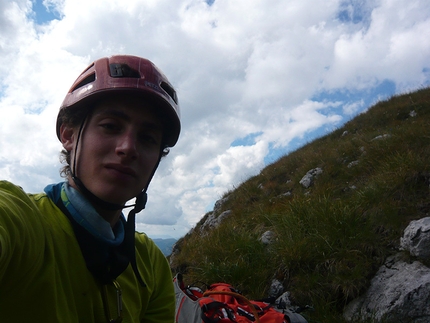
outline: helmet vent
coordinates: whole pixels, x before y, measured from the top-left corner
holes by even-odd
[[[89,83],[94,82],[96,78],[95,75],[95,73],[93,73],[89,75],[76,85],[71,91],[72,92],[88,84]]]
[[[176,92],[169,84],[165,82],[161,82],[160,86],[173,100],[177,105],[178,103],[177,96]]]
[[[130,66],[126,64],[113,63],[109,65],[111,78],[112,77],[117,78],[125,77],[132,78],[139,78],[141,77],[138,71],[134,70]]]

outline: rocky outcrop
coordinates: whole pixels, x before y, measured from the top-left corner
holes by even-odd
[[[308,188],[312,185],[315,177],[323,172],[323,170],[322,169],[318,167],[319,168],[312,169],[307,172],[299,182],[303,187]]]
[[[423,263],[430,263],[430,216],[416,221],[412,221],[405,230],[400,242],[402,252],[388,258],[372,280],[369,288],[364,295],[354,300],[345,308],[344,314],[345,320],[356,322],[370,320],[374,322],[408,322],[421,323],[430,322],[430,268]]]
[[[416,221],[412,221],[409,225],[405,230],[404,235],[401,239],[400,242],[402,250],[408,251],[411,255],[423,260],[430,259],[430,217],[426,217]]]
[[[203,224],[201,225],[200,230],[201,233],[204,234],[208,233],[211,230],[218,227],[224,219],[231,215],[232,211],[231,210],[227,210],[218,215],[214,212],[211,212],[208,216]]]

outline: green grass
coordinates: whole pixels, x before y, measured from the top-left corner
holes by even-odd
[[[280,159],[223,196],[228,198],[221,211],[232,210],[232,214],[217,228],[202,236],[199,229],[205,218],[177,244],[181,250],[172,260],[172,270],[184,272],[187,283],[202,281],[209,284],[220,281],[228,282],[242,291],[249,298],[258,299],[266,296],[272,279],[277,278],[291,294],[293,301],[300,306],[311,305],[315,310],[302,314],[311,322],[343,322],[341,314],[344,306],[368,288],[370,280],[387,257],[397,251],[403,230],[411,220],[427,216],[430,210],[430,89],[428,88],[380,102],[333,132],[316,140]],[[308,190],[298,183],[307,171],[320,166],[323,170]],[[267,229],[276,233],[276,240],[268,247],[258,240]],[[414,117],[409,116],[412,110],[418,114]],[[379,140],[374,138],[381,135],[388,135]],[[290,191],[290,196],[281,195]]]

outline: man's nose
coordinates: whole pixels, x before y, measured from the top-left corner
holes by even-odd
[[[116,149],[117,154],[121,156],[135,159],[138,155],[137,146],[137,141],[136,136],[132,133],[126,132],[128,133],[125,133],[119,138],[118,143]]]

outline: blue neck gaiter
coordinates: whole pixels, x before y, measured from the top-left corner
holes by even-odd
[[[118,221],[114,228],[111,227],[110,223],[100,216],[91,204],[77,190],[70,186],[68,182],[61,183],[48,185],[44,190],[47,195],[55,202],[60,198],[66,208],[69,212],[75,222],[81,226],[99,241],[112,246],[118,246],[124,241],[124,221]],[[125,217],[121,215],[123,219]]]

